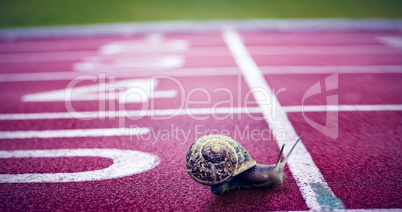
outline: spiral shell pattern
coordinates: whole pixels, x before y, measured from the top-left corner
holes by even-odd
[[[196,140],[192,145],[186,155],[186,163],[187,171],[191,178],[192,178],[199,183],[206,185],[216,185],[222,183],[231,177],[235,176],[244,171],[256,165],[255,161],[251,159],[247,151],[236,141],[227,136],[219,135],[207,135]]]

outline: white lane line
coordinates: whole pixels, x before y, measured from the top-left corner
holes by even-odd
[[[221,108],[200,108],[184,109],[178,113],[177,112],[178,109],[165,109],[149,110],[145,112],[140,110],[114,111],[90,111],[70,113],[68,112],[59,112],[37,113],[20,113],[0,114],[0,120],[29,120],[52,119],[93,119],[95,113],[100,117],[114,118],[119,117],[144,117],[148,116],[159,117],[170,116],[174,114],[181,115],[211,115],[240,114],[251,114],[262,113],[262,109],[259,107],[251,107],[247,108],[237,107],[223,107]],[[341,112],[364,111],[402,111],[402,105],[329,105],[306,105],[302,106],[281,106],[287,112],[314,112],[337,111]]]
[[[144,69],[133,69],[129,71],[125,70],[118,70],[98,72],[65,72],[67,71],[59,72],[49,72],[27,73],[14,73],[0,74],[0,82],[8,82],[31,81],[44,81],[67,80],[71,80],[79,76],[98,76],[98,74],[106,74],[106,76],[113,76],[121,78],[142,77],[146,77],[158,75],[169,76],[205,76],[228,75],[236,75],[240,70],[236,67],[226,67],[222,68],[192,68],[170,69],[165,70],[155,69],[147,69],[145,72]],[[402,71],[402,65],[401,68]]]
[[[196,47],[188,50],[184,50],[168,52],[170,49],[161,49],[158,51],[154,51],[148,52],[142,48],[146,48],[145,46],[139,49],[135,49],[138,51],[143,50],[144,52],[125,53],[115,54],[108,54],[99,56],[99,51],[95,50],[89,51],[82,50],[68,51],[59,51],[20,53],[4,53],[0,54],[0,63],[24,63],[62,61],[78,61],[82,60],[87,61],[96,61],[101,62],[106,60],[108,62],[112,61],[125,60],[138,60],[145,57],[161,57],[161,55],[166,54],[177,56],[195,57],[218,56],[230,56],[230,52],[224,47]],[[148,49],[152,48],[151,44]],[[144,45],[148,45],[145,42]]]
[[[34,138],[52,138],[75,137],[88,137],[109,136],[122,136],[137,135],[149,133],[151,131],[147,128],[132,128],[134,129],[127,128],[123,129],[115,128],[106,128],[104,129],[81,129],[59,130],[52,130],[30,131],[0,131],[0,139],[11,139]]]
[[[355,212],[401,212],[402,210],[402,209],[398,208],[384,209],[373,209],[369,208],[367,209],[353,209],[339,210],[335,210],[333,211],[338,211]]]
[[[329,74],[333,73],[348,74],[377,74],[398,73],[402,73],[402,66],[396,65],[370,65],[368,66],[268,66],[260,67],[261,72],[264,74]]]
[[[402,111],[402,105],[394,104],[395,105],[389,104],[385,104],[383,105],[313,105],[295,106],[282,106],[285,111],[288,112],[316,112],[335,111],[343,112],[362,111]]]
[[[0,183],[38,183],[51,182],[55,183],[62,182],[74,182],[95,181],[119,178],[141,173],[152,169],[159,164],[160,160],[157,156],[152,154],[138,151],[113,149],[54,149],[50,150],[27,150],[5,151],[0,151],[0,158],[23,158],[72,157],[101,157],[113,159],[113,164],[109,167],[98,170],[80,172],[64,173],[49,173],[5,174],[0,174]]]
[[[26,63],[39,62],[60,61],[69,61],[80,60],[84,57],[92,56],[97,54],[97,52],[95,51],[64,51],[59,52],[51,52],[29,53],[22,53],[0,54],[0,63]]]
[[[146,110],[147,111],[137,110],[115,111],[94,111],[76,112],[72,113],[68,112],[60,112],[38,113],[26,113],[4,114],[0,114],[0,120],[26,120],[49,119],[75,119],[94,120],[98,119],[97,117],[105,117],[109,118],[124,117],[143,117],[147,116],[156,117],[169,117],[173,115],[209,115],[213,114],[217,115],[222,114],[253,113],[259,113],[261,112],[260,108],[247,108],[231,107],[233,108],[225,107],[220,108],[212,108],[170,109]],[[95,119],[94,114],[98,115]]]
[[[387,46],[383,45],[355,45],[336,45],[320,46],[316,45],[312,46],[306,45],[290,45],[282,46],[278,45],[266,46],[257,46],[259,47],[252,46],[248,47],[249,53],[252,55],[314,55],[357,55],[388,54],[402,54],[402,50],[397,48],[391,48]]]
[[[335,209],[330,211],[350,212],[401,212],[402,210],[402,209],[398,208],[383,208],[373,209],[370,208],[366,209]],[[309,212],[312,210],[306,210],[304,211],[290,211],[293,212]]]
[[[250,89],[258,89],[259,92],[253,92],[254,97],[262,110],[264,116],[268,126],[275,126],[280,129],[284,129],[287,135],[285,143],[292,144],[297,140],[298,136],[288,118],[286,113],[272,92],[270,87],[255,62],[252,58],[236,31],[228,29],[223,32],[223,37],[233,55],[236,62],[243,73],[243,75]],[[288,162],[289,167],[292,174],[296,181],[308,207],[312,210],[337,209],[345,209],[342,201],[338,199],[329,187],[301,140],[299,145],[297,145],[292,156]],[[325,190],[326,195],[335,200],[330,203],[320,201],[317,189],[321,190]],[[268,97],[263,94],[264,89],[271,99],[274,104],[265,104],[262,102]],[[275,111],[278,117],[271,117],[270,111]],[[283,144],[277,143],[279,148]],[[282,139],[276,138],[277,141]]]
[[[74,79],[74,78],[84,74],[80,73],[68,72],[40,72],[36,73],[14,73],[0,74],[0,82],[16,82],[37,81],[47,81],[66,80],[70,80]]]
[[[276,45],[272,46],[252,46],[248,48],[251,55],[322,55],[363,54],[402,54],[402,50],[399,48],[392,48],[382,45],[361,45],[339,46],[335,45],[327,46],[311,46],[291,45],[281,46]],[[20,63],[43,62],[59,61],[86,60],[96,60],[99,51],[94,50],[90,51],[82,50],[76,50],[72,51],[58,51],[40,52],[18,53],[6,53],[0,54],[0,63]],[[170,49],[162,48],[148,53],[146,48],[148,44],[148,50],[152,50],[152,45],[145,43],[143,45],[137,48],[133,47],[133,49],[139,52],[117,53],[102,55],[102,58],[107,60],[130,59],[142,57],[160,53],[167,53],[180,55],[188,57],[222,56],[229,56],[230,52],[224,47],[194,47],[190,49],[184,49],[177,51],[166,52]],[[397,38],[382,38],[390,45],[400,45]],[[164,47],[162,43],[160,47]],[[174,44],[175,41],[170,41]],[[103,47],[108,47],[107,45]]]
[[[151,55],[144,57],[138,57],[124,58],[113,60],[109,60],[107,59],[103,60],[102,56],[96,57],[85,61],[81,61],[73,64],[72,68],[74,71],[85,72],[96,72],[94,73],[113,71],[111,70],[127,71],[131,71],[137,69],[142,69],[143,71],[159,69],[163,70],[170,69],[179,68],[183,66],[185,60],[183,56],[174,54],[167,55]]]
[[[327,74],[331,73],[352,74],[379,74],[402,73],[402,66],[396,65],[374,65],[372,66],[264,66],[259,68],[263,74]],[[152,76],[156,75],[183,76],[234,76],[241,72],[237,67],[222,67],[220,68],[193,68],[171,69],[161,71],[156,69],[147,71],[141,70],[131,70],[130,72],[124,71],[114,70],[110,73],[106,72],[107,76],[115,76],[121,78],[137,77]],[[97,76],[97,72],[39,72],[37,73],[16,73],[0,74],[0,82],[12,82],[35,81],[71,80],[79,76],[86,75]]]
[[[392,37],[378,37],[377,39],[389,46],[395,47],[400,49],[401,47],[402,49],[402,36],[394,36]]]

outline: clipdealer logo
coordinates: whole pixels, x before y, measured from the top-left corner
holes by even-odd
[[[338,80],[338,72],[325,78],[323,83],[324,85],[320,82],[316,83],[312,86],[304,93],[302,101],[302,113],[304,118],[308,124],[318,131],[331,138],[335,140],[338,136],[339,129],[338,102],[338,93],[334,94],[338,89],[339,85]],[[308,117],[307,118],[306,112],[309,112],[305,108],[304,104],[307,99],[312,97],[316,95],[322,94],[322,93],[326,94],[326,115],[325,124],[321,124],[314,121]]]
[[[254,120],[263,120],[267,114],[269,119],[277,119],[277,97],[281,92],[286,91],[286,88],[275,89],[271,92],[261,89],[249,90],[246,95],[242,94],[241,90],[241,76],[238,75],[237,89],[235,90],[225,87],[218,88],[211,92],[198,87],[186,92],[182,83],[177,79],[173,77],[163,76],[154,76],[149,79],[133,80],[134,79],[117,81],[113,76],[109,76],[109,82],[107,82],[105,74],[100,74],[99,77],[91,75],[78,77],[72,81],[66,89],[32,94],[22,97],[27,101],[35,97],[36,101],[64,101],[67,109],[72,117],[80,119],[90,120],[97,119],[118,119],[120,131],[126,131],[126,119],[136,121],[146,116],[150,116],[151,120],[163,120],[170,119],[181,114],[187,114],[192,120],[206,120],[212,117],[217,120],[236,119],[240,120],[243,114]],[[316,83],[312,86],[304,93],[301,104],[301,111],[303,116],[307,123],[320,132],[333,139],[338,138],[338,95],[336,92],[338,88],[338,72],[327,77],[322,81]],[[307,106],[306,101],[311,98],[313,98],[318,95],[326,95],[326,117],[324,125],[316,122],[307,116],[307,112],[317,112],[311,105]],[[155,98],[179,98],[180,106],[173,110],[167,110],[162,113],[156,114],[155,105]],[[76,111],[73,107],[72,101],[94,101],[99,100],[99,111],[86,112]],[[160,80],[174,82],[178,88],[171,90],[156,90],[157,85]],[[226,92],[230,99],[226,99],[213,103],[212,98],[216,92]],[[262,113],[260,108],[247,106],[257,103],[265,105],[270,105],[270,111],[264,111],[264,117],[254,115]],[[100,82],[97,84],[86,86],[75,86],[77,83],[85,80],[96,81]],[[202,111],[196,108],[191,110],[191,104],[202,104],[209,105],[213,104],[212,108],[204,108]],[[131,104],[136,103],[141,106],[140,110],[126,110],[126,104]],[[194,93],[198,95],[203,94],[208,100],[190,101]],[[251,93],[257,93],[260,95],[255,100],[250,99]],[[238,108],[234,107],[236,100],[238,105],[244,105],[244,108]],[[228,105],[229,107],[222,108],[221,105]],[[319,105],[321,111],[324,105]]]

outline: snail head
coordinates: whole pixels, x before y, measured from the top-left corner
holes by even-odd
[[[303,132],[285,158],[281,163],[281,156],[282,156],[285,144],[283,144],[279,155],[278,160],[275,166],[274,171],[276,178],[275,180],[279,183],[281,183],[282,187],[284,187],[283,182],[286,177],[287,177],[285,174],[283,169],[287,162],[289,158],[289,157],[297,144],[300,140],[304,133],[305,132]]]

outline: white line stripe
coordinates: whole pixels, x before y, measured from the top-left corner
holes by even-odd
[[[285,111],[288,112],[315,112],[336,111],[342,112],[363,111],[402,111],[402,105],[304,105],[302,109],[302,106],[282,106]]]
[[[374,209],[368,208],[370,209],[353,209],[339,210],[335,210],[333,211],[338,211],[355,212],[401,212],[402,210],[402,209],[398,208],[388,209]]]
[[[174,21],[152,22],[119,23],[111,24],[101,24],[69,26],[53,27],[38,27],[16,28],[0,29],[0,39],[10,39],[27,38],[42,37],[46,38],[53,37],[92,36],[99,35],[132,35],[150,33],[187,32],[196,32],[219,31],[225,28],[229,27],[241,30],[247,30],[251,31],[260,30],[289,31],[322,31],[357,30],[374,31],[385,30],[402,31],[402,19],[393,20],[387,19],[363,19],[359,20],[351,19],[251,19],[247,20],[229,20],[191,21]]]
[[[339,210],[335,209],[330,211],[334,211],[351,212],[401,212],[402,210],[402,209],[398,208],[382,209],[373,209],[370,208],[366,209],[343,209]],[[304,211],[288,211],[291,212],[308,212],[312,210],[306,210]]]
[[[226,107],[222,108],[200,108],[182,109],[181,111],[177,112],[180,109],[168,109],[150,110],[144,111],[138,110],[116,111],[89,111],[72,113],[68,112],[60,112],[38,113],[27,113],[5,114],[0,114],[0,120],[26,120],[49,119],[94,119],[94,114],[98,114],[99,117],[115,118],[118,117],[140,117],[147,116],[162,117],[166,117],[171,116],[177,113],[177,115],[202,115],[217,114],[215,115],[224,114],[249,113],[259,113],[262,111],[258,108],[241,108],[235,107],[233,108]]]
[[[270,46],[256,46],[249,47],[250,54],[255,55],[334,55],[379,54],[402,54],[402,50],[399,48],[392,48],[382,45],[359,45],[339,46],[335,45],[325,46],[308,46],[294,45],[280,46],[276,45]],[[103,60],[117,60],[156,56],[155,54],[162,53],[166,53],[166,51],[162,50],[160,52],[156,51],[151,53],[146,52],[130,53],[126,53],[98,56],[98,51],[94,50],[90,51],[78,50],[73,51],[61,51],[18,53],[4,53],[0,54],[0,63],[30,63],[35,62],[58,61],[96,60],[100,58]],[[192,47],[194,48],[184,50],[167,52],[173,55],[179,55],[187,57],[223,56],[229,56],[230,52],[224,47]]]
[[[78,61],[85,57],[97,55],[97,51],[58,51],[56,52],[51,52],[29,53],[24,53],[0,54],[0,63],[23,63],[21,62],[28,63],[36,62],[59,61]]]
[[[176,113],[177,109],[160,109],[152,111],[148,110],[145,114],[140,110],[114,111],[89,111],[73,113],[65,112],[32,113],[20,113],[0,114],[0,120],[29,120],[52,119],[93,119],[93,114],[99,114],[99,117],[115,118],[118,117],[130,117],[151,116],[158,117],[169,116]],[[402,111],[402,105],[338,105],[340,106],[332,105],[303,105],[303,112],[321,112],[338,110],[340,112],[365,111]],[[207,115],[236,114],[240,113],[243,114],[250,113],[248,114],[262,113],[262,109],[258,107],[243,108],[237,107],[231,108],[226,107],[222,108],[218,108],[214,109],[210,108],[200,108],[184,109],[176,115]],[[302,106],[281,106],[287,112],[302,112]]]
[[[357,45],[353,44],[345,46],[335,45],[330,45],[330,40],[327,46],[309,45],[290,45],[282,46],[278,45],[266,46],[257,46],[259,47],[252,46],[248,47],[249,53],[252,55],[314,55],[358,55],[365,54],[363,55],[378,54],[402,54],[402,50],[398,48],[391,48],[387,46],[381,45]]]
[[[103,55],[97,50],[82,50],[60,51],[32,52],[17,52],[9,53],[5,52],[0,54],[0,63],[16,63],[35,62],[58,61],[86,60],[89,61],[116,60],[139,58],[160,56],[161,54],[180,55],[188,57],[222,56],[229,56],[230,52],[224,47],[193,47],[193,48],[184,50],[176,51],[170,51],[163,49],[159,51],[149,52],[145,51],[132,53],[120,53]],[[388,47],[390,52],[394,49]],[[260,49],[257,51],[261,53]],[[145,41],[143,45],[146,45]]]
[[[350,74],[375,74],[398,73],[402,73],[402,66],[398,65],[372,65],[368,66],[265,66],[260,68],[263,74],[329,74],[333,73]]]
[[[402,36],[396,36],[392,37],[378,37],[377,39],[386,44],[387,45],[398,48],[402,48]]]
[[[402,66],[396,65],[376,65],[372,66],[266,66],[260,67],[263,74],[326,74],[330,73],[353,74],[379,74],[398,73],[402,73]],[[236,67],[225,67],[221,68],[194,68],[172,69],[160,71],[161,70],[151,70],[147,71],[139,70],[133,70],[129,72],[115,70],[109,74],[106,72],[107,76],[114,76],[122,78],[152,76],[160,74],[160,75],[179,76],[229,76],[236,75],[241,71]],[[18,73],[0,74],[0,82],[46,81],[65,80],[71,80],[78,76],[87,75],[91,75],[95,76],[98,74],[94,72],[40,72],[38,73]]]
[[[158,75],[181,76],[209,76],[232,75],[236,75],[240,70],[236,67],[226,67],[224,68],[193,68],[173,69],[169,69],[161,71],[160,69],[152,69],[144,71],[144,69],[135,69],[128,71],[111,70],[110,72],[106,71],[100,72],[109,76],[113,76],[122,78],[139,77],[146,77]],[[43,81],[66,80],[71,80],[78,76],[87,75],[97,76],[100,73],[94,72],[74,72],[51,72],[29,73],[16,73],[0,74],[0,82],[7,82],[30,81]]]
[[[115,128],[106,128],[104,129],[82,129],[60,130],[54,130],[32,131],[0,131],[0,139],[11,139],[34,138],[52,138],[75,137],[88,137],[109,136],[124,136],[142,134],[149,133],[149,128],[135,128],[131,129],[127,128],[123,129]]]
[[[233,55],[236,62],[243,73],[246,81],[250,89],[260,88],[268,92],[273,104],[263,104],[262,101],[267,98],[262,92],[253,92],[254,97],[261,108],[266,121],[269,126],[275,126],[279,129],[283,129],[287,132],[286,142],[284,143],[292,144],[296,141],[298,137],[292,125],[288,119],[285,111],[281,106],[272,92],[263,75],[249,53],[237,32],[230,30],[226,30],[223,35],[224,39]],[[319,203],[317,199],[317,195],[312,187],[313,182],[326,190],[328,195],[336,198],[336,197],[329,187],[307,150],[301,141],[296,147],[292,156],[288,162],[289,167],[296,181],[308,207],[313,210],[333,209]],[[277,118],[271,116],[270,112],[274,112],[273,111],[277,113]],[[279,149],[281,145],[278,141],[282,139],[276,138]],[[344,208],[343,204],[338,207]],[[275,109],[275,104],[277,105]]]
[[[84,75],[89,75],[87,74],[80,73],[74,72],[40,72],[38,73],[18,73],[0,74],[0,82],[16,82],[37,81],[46,81],[65,80],[71,80],[79,76]],[[96,75],[92,73],[91,75]]]
[[[78,157],[82,156],[91,157],[101,157],[113,159],[113,163],[111,166],[98,170],[80,172],[64,173],[45,173],[7,174],[0,174],[0,183],[38,183],[51,182],[55,183],[60,182],[75,182],[94,181],[111,179],[123,177],[141,173],[152,169],[159,164],[160,160],[157,156],[152,154],[138,151],[113,149],[53,149],[49,150],[27,150],[5,151],[0,151],[0,158],[34,158],[38,157],[42,158],[47,157]]]

